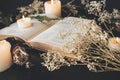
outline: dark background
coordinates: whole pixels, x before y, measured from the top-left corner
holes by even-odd
[[[52,72],[48,71],[45,67],[41,66],[35,66],[30,69],[26,69],[26,68],[15,65],[14,64],[11,68],[4,72],[0,73],[0,80],[120,80],[120,72],[108,72],[94,73],[89,71],[86,67],[87,66],[75,66],[67,67],[63,67],[60,69]],[[1,11],[6,14],[14,14],[14,15],[18,14],[18,11],[15,9],[18,7],[28,5],[30,2],[31,4],[33,0],[0,0],[0,11]],[[113,7],[114,8],[120,9],[120,4],[119,0],[107,0],[107,9],[111,11]],[[66,1],[70,1],[68,0],[61,0],[63,4]],[[76,5],[77,3],[77,1],[79,0],[76,0]]]
[[[120,72],[109,72],[95,73],[88,71],[88,69],[84,66],[75,66],[67,67],[63,67],[60,69],[52,72],[48,71],[45,67],[34,67],[31,69],[26,69],[23,67],[18,66],[14,65],[10,68],[10,69],[2,73],[0,73],[0,80],[120,80]]]
[[[0,11],[2,11],[4,13],[10,14],[14,14],[14,15],[18,14],[18,12],[16,8],[17,8],[21,6],[25,6],[33,2],[33,0],[0,0]],[[114,8],[120,9],[120,4],[119,3],[120,1],[118,0],[106,0],[107,4],[106,6],[108,11],[109,9],[110,11]],[[70,1],[72,0],[61,0],[62,4],[63,4]],[[80,5],[78,4],[80,1],[80,0],[75,0],[76,4]],[[43,1],[48,1],[46,0],[40,0]]]

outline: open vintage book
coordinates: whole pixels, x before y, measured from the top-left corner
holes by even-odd
[[[40,22],[36,20],[33,20],[33,26],[29,28],[26,28],[22,29],[18,28],[17,23],[14,23],[12,24],[8,27],[4,28],[0,30],[0,38],[2,39],[7,37],[14,36],[21,38],[27,42],[31,44],[30,45],[38,49],[42,49],[46,50],[54,48],[54,49],[63,50],[63,47],[66,43],[71,42],[77,37],[77,35],[73,33],[78,31],[81,35],[82,38],[88,31],[89,31],[91,27],[95,27],[97,28],[99,27],[95,24],[92,24],[93,20],[91,20],[80,18],[71,17],[68,17],[64,18],[64,19],[57,22],[56,21],[50,22],[49,22],[46,24]],[[64,38],[61,38],[60,35],[63,34],[63,35],[67,33],[68,32],[67,36],[64,36]]]

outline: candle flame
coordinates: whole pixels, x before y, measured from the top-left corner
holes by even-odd
[[[117,37],[116,40],[118,42],[120,42],[120,38]]]
[[[25,19],[24,14],[22,17],[24,21]]]
[[[51,0],[51,4],[54,4],[54,0]]]

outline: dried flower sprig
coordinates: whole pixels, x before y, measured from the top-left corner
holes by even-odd
[[[29,55],[25,52],[24,48],[19,47],[21,46],[16,46],[13,50],[12,54],[13,52],[13,62],[18,65],[23,66],[27,67],[25,68],[30,68],[32,65],[30,61],[29,60]]]
[[[73,29],[76,30],[72,32],[71,29],[69,31],[65,32],[61,32],[60,37],[62,39],[63,39],[69,35],[74,34],[78,36],[71,42],[71,41],[67,43],[64,46],[62,50],[64,50],[68,49],[68,52],[67,53],[62,51],[55,50],[55,49],[48,51],[48,53],[45,53],[42,57],[44,60],[43,65],[45,66],[51,71],[58,69],[62,66],[79,65],[86,65],[89,69],[91,71],[95,72],[112,71],[120,71],[120,56],[118,52],[111,51],[109,48],[108,41],[108,40],[110,36],[104,31],[99,27],[98,27],[94,21],[90,22],[89,26],[81,24],[82,25],[84,25],[81,28],[77,26],[79,24],[77,23],[75,28]],[[88,27],[91,25],[93,27]],[[70,38],[72,39],[73,37],[71,36]],[[72,23],[73,24],[74,24],[73,20]],[[83,35],[84,33],[84,37]],[[79,31],[76,31],[77,30]]]
[[[44,12],[44,8],[43,1],[35,0],[32,2],[34,3],[29,4],[28,6],[20,7],[18,9],[20,13],[17,17],[19,17],[17,18],[21,17],[21,14],[27,16],[34,15],[35,14],[39,14]]]
[[[89,4],[86,5],[87,10],[88,8],[88,12],[89,14],[93,14],[97,16],[98,16],[100,12],[101,13],[104,9],[106,4],[105,5],[106,0],[101,0],[103,1],[90,1]]]
[[[110,50],[108,44],[109,35],[108,38],[105,33],[104,37],[101,37],[101,40],[98,42],[96,42],[96,40],[87,35],[86,36],[88,37],[86,37],[89,42],[90,40],[91,45],[90,43],[89,47],[85,48],[87,50],[83,50],[87,53],[86,54],[80,55],[81,60],[83,60],[82,62],[86,64],[89,69],[90,70],[96,72],[111,71],[120,71],[120,66],[119,59],[120,55],[116,52]]]
[[[78,13],[77,6],[72,3],[76,0],[73,0],[69,2],[62,6],[62,9],[64,13],[70,13],[66,16],[72,16],[70,15],[76,16]]]
[[[29,4],[29,6],[23,7],[18,8],[19,11],[20,9],[20,13],[29,14],[37,14],[45,12],[44,11],[43,2],[38,0],[34,0],[32,4]]]
[[[48,70],[51,71],[58,69],[62,66],[65,66],[76,65],[77,63],[74,59],[66,57],[62,55],[60,54],[62,53],[60,53],[56,51],[57,52],[53,51],[49,51],[48,53],[45,53],[42,55],[41,56],[44,61],[42,64],[46,67],[47,67]]]
[[[119,52],[115,52],[110,50],[108,43],[108,40],[110,36],[105,32],[102,32],[100,28],[93,28],[93,25],[91,29],[86,33],[84,37],[81,37],[81,33],[79,32],[73,33],[76,34],[77,34],[77,38],[72,42],[67,43],[63,48],[63,50],[67,48],[69,48],[69,53],[67,53],[59,51],[54,50],[54,49],[50,51],[43,56],[42,57],[44,60],[43,65],[45,66],[51,71],[58,69],[62,66],[80,65],[86,65],[89,69],[91,71],[95,72],[112,71],[120,71],[120,56]],[[79,28],[77,28],[77,30],[82,30]],[[66,35],[71,34],[71,33],[72,32],[66,34]],[[65,37],[65,34],[62,37],[62,38]],[[72,49],[71,47],[72,45]]]
[[[108,31],[108,32],[116,30],[119,32],[119,29],[117,25],[116,27],[116,22],[118,24],[120,21],[120,11],[117,9],[113,9],[113,13],[112,11],[111,13],[106,10],[105,11],[106,4],[106,0],[103,0],[99,1],[91,1],[85,5],[85,8],[88,12],[88,14],[92,14],[92,15],[96,16],[96,20],[99,22],[99,26],[100,24],[103,28],[104,26],[104,29],[109,30],[111,31]],[[113,37],[113,34],[111,34],[113,32],[110,33]]]

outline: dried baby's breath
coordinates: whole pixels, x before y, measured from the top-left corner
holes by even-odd
[[[62,66],[70,66],[72,64],[73,65],[74,64],[75,66],[76,62],[74,59],[70,58],[65,58],[67,57],[60,55],[62,54],[56,51],[49,51],[48,53],[44,53],[41,57],[43,58],[44,62],[42,64],[48,68],[48,70],[52,71],[58,69]]]
[[[57,51],[54,49],[53,49],[42,55],[41,56],[43,60],[44,60],[42,64],[48,68],[51,71],[58,69],[62,66],[81,65],[86,65],[89,69],[89,70],[94,72],[113,71],[120,71],[120,54],[119,52],[111,51],[113,50],[109,49],[108,42],[109,37],[114,36],[113,32],[112,32],[114,29],[120,32],[120,10],[116,9],[113,9],[113,12],[108,12],[110,11],[105,10],[106,4],[106,0],[93,1],[89,0],[81,0],[81,4],[84,6],[85,12],[86,10],[88,14],[93,16],[93,20],[94,18],[100,26],[94,26],[97,25],[95,21],[93,21],[88,25],[84,25],[81,29],[80,27],[76,27],[72,30],[74,30],[74,32],[71,32],[71,30],[69,30],[61,32],[60,37],[61,39],[65,39],[65,37],[71,34],[78,36],[74,39],[73,36],[68,37],[72,39],[74,40],[65,44],[67,45],[64,45],[63,50],[66,48],[68,49],[68,53]],[[44,12],[43,7],[43,2],[39,2],[38,0],[34,0],[34,2],[28,6],[20,8],[20,12],[22,13],[33,14],[37,14],[43,12]],[[79,7],[72,3],[76,0],[73,0],[63,5],[62,6],[64,13],[69,13],[68,16],[74,15],[73,16],[79,15],[78,14],[79,10],[77,8]],[[79,21],[74,22],[74,20],[70,22],[72,23],[70,24],[79,25],[77,24],[82,25],[82,24],[83,23],[79,24]],[[106,28],[103,31],[100,27]],[[85,31],[88,30],[88,32],[84,34],[84,30]],[[68,22],[70,21],[66,21],[66,23]],[[90,26],[90,28],[87,27]],[[112,35],[109,35],[110,34]]]
[[[62,6],[62,11],[63,9],[64,13],[69,13],[68,16],[73,15],[75,15],[73,16],[77,15],[78,11],[76,5],[75,5],[72,3],[76,0],[73,0],[69,2]]]
[[[109,38],[107,33],[105,32],[103,32],[98,29],[99,30],[93,31],[94,30],[89,31],[81,40],[81,35],[78,35],[78,36],[75,41],[71,43],[67,43],[65,47],[64,48],[63,46],[63,51],[66,47],[69,48],[71,44],[73,48],[72,49],[70,48],[71,49],[69,53],[59,52],[61,51],[55,51],[53,48],[53,50],[48,52],[46,57],[45,55],[44,58],[43,56],[44,61],[43,65],[47,67],[48,69],[52,71],[58,69],[62,66],[80,65],[86,65],[89,69],[91,71],[95,72],[112,71],[120,71],[120,54],[116,52],[110,50],[108,44],[108,40]],[[76,34],[78,34],[77,32]]]
[[[68,50],[68,52],[59,51],[54,49],[51,50],[41,58],[45,59],[44,60],[43,65],[45,66],[51,71],[58,69],[62,66],[80,65],[86,65],[89,69],[91,71],[95,72],[112,71],[112,70],[116,71],[120,71],[120,64],[119,59],[120,61],[120,55],[116,52],[111,51],[109,48],[108,44],[108,40],[110,36],[98,26],[97,25],[95,22],[96,21],[91,21],[90,24],[84,25],[80,28],[81,27],[75,27],[74,30],[79,30],[75,32],[74,31],[72,32],[70,28],[70,31],[64,32],[61,34],[60,35],[61,39],[63,39],[67,36],[72,34],[76,34],[78,36],[71,42],[66,43],[62,49],[63,50],[69,49]],[[87,30],[87,31],[84,35],[84,36],[81,35],[81,31],[82,32]],[[76,26],[78,25],[75,22]],[[74,22],[71,23],[74,24]],[[72,38],[74,37],[69,37]],[[62,35],[63,33],[63,37]],[[90,26],[92,27],[89,27]]]
[[[100,11],[101,13],[103,9],[104,11],[104,8],[106,0],[103,0],[99,1],[90,1],[90,3],[85,6],[88,8],[88,12],[89,14],[93,14],[97,16],[98,14],[99,16]]]
[[[29,4],[28,6],[20,7],[18,9],[20,13],[27,16],[35,14],[39,14],[44,12],[44,8],[43,1],[35,0],[32,2],[34,3]]]

